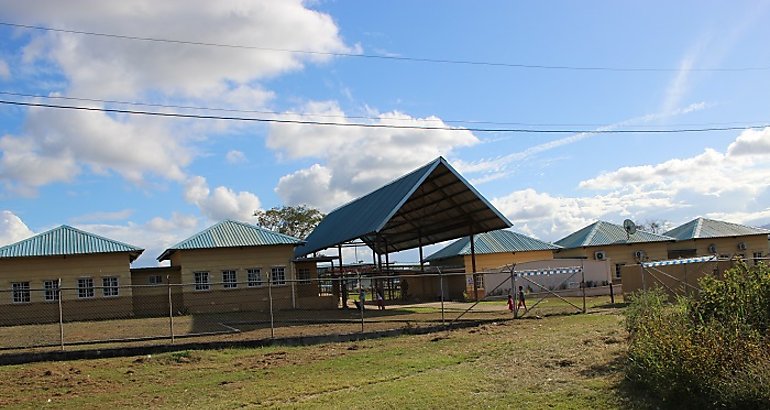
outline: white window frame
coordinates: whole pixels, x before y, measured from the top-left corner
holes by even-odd
[[[55,302],[59,300],[59,280],[43,280],[44,294],[44,300],[47,302]]]
[[[114,297],[119,297],[119,278],[116,276],[109,276],[107,277],[102,277],[102,289],[103,297],[109,298]]]
[[[222,270],[222,282],[223,288],[228,290],[237,288],[237,271],[233,269]]]
[[[197,291],[208,291],[211,289],[210,276],[209,271],[197,271],[193,272],[194,282],[195,283],[194,290]]]
[[[286,266],[272,266],[271,269],[271,285],[276,286],[286,285]]]
[[[252,268],[247,269],[247,287],[261,287],[264,283],[262,275],[262,269],[258,267]]]
[[[79,299],[87,299],[94,298],[95,296],[94,282],[92,277],[82,277],[77,279],[77,291]]]
[[[12,282],[12,303],[17,304],[31,303],[31,299],[30,282],[27,281],[23,282]]]
[[[151,285],[159,285],[163,283],[163,280],[161,275],[149,275],[148,278],[148,283]]]
[[[312,284],[311,275],[311,269],[309,268],[298,268],[297,271],[297,275],[298,283],[301,285],[308,285]]]

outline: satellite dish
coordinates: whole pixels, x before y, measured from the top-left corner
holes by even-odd
[[[636,225],[632,220],[628,219],[627,219],[623,221],[623,226],[625,230],[629,236],[634,234],[637,230],[637,226]]]

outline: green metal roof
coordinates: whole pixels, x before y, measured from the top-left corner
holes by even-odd
[[[301,239],[271,231],[260,227],[241,222],[230,220],[224,220],[180,242],[165,250],[157,259],[161,261],[168,259],[172,253],[178,250],[204,249],[219,248],[264,246],[277,245],[297,245],[303,243]]]
[[[0,258],[30,257],[49,256],[74,255],[106,253],[125,252],[129,253],[131,262],[142,253],[143,249],[77,229],[66,225],[61,226],[33,236],[29,238],[0,248]]]
[[[728,222],[699,217],[666,232],[665,235],[670,236],[678,240],[685,240],[703,238],[730,237],[752,235],[767,235],[770,231],[760,228],[756,228]]]
[[[623,226],[603,221],[598,221],[577,231],[554,243],[568,249],[574,248],[605,245],[649,242],[672,241],[675,239],[667,236],[639,230],[635,233],[629,236],[626,232]]]
[[[483,254],[504,253],[561,249],[561,247],[550,243],[544,242],[539,240],[522,234],[507,230],[496,230],[479,234],[474,236],[474,250],[476,254]],[[424,259],[429,262],[464,255],[471,255],[470,238],[466,237],[453,242]]]
[[[473,231],[477,233],[510,227],[511,223],[449,165],[442,156],[435,160],[384,186],[329,213],[306,239],[306,244],[295,249],[295,256],[304,256],[355,239],[360,239],[380,253],[397,251],[417,247],[420,243],[424,245],[459,238]]]

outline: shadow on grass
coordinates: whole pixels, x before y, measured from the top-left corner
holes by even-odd
[[[625,302],[619,302],[615,303],[610,303],[592,306],[595,308],[623,308],[627,307],[631,303]]]
[[[582,376],[591,378],[596,377],[606,377],[615,374],[621,375],[621,379],[610,387],[617,397],[621,400],[623,408],[628,409],[648,410],[655,409],[681,409],[692,408],[692,405],[684,398],[680,401],[675,403],[663,401],[656,392],[650,390],[645,386],[629,379],[626,375],[627,357],[624,353],[620,353],[607,362],[595,365],[581,371]]]

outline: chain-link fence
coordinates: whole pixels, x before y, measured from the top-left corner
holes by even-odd
[[[84,280],[72,288],[60,287],[60,281],[46,282],[44,289],[18,286],[0,291],[0,353],[87,349],[147,345],[167,345],[190,339],[204,343],[208,342],[262,340],[344,335],[425,328],[440,330],[462,322],[482,323],[514,318],[501,285],[484,293],[478,300],[473,300],[479,289],[472,286],[490,283],[511,272],[487,272],[474,275],[436,271],[390,274],[332,273],[320,278],[301,277],[289,280],[277,271],[260,278],[249,276],[247,282],[231,281],[211,282],[197,277],[195,283],[174,284],[168,282],[149,285],[118,286],[117,282]],[[515,278],[507,291],[518,288]],[[528,309],[546,307],[542,302]],[[518,294],[513,292],[514,303],[518,304]]]

